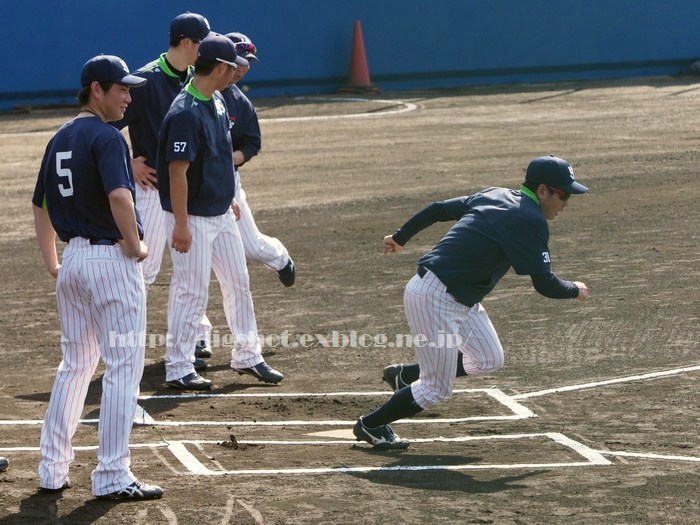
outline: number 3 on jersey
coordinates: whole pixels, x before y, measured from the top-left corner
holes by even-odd
[[[59,193],[64,197],[72,196],[74,192],[73,188],[72,173],[70,169],[62,166],[63,160],[68,160],[72,158],[72,151],[66,152],[56,152],[56,170],[58,177],[66,178],[66,184],[60,183],[58,185]]]
[[[543,262],[547,263],[551,263],[550,255],[548,251],[544,251],[546,252],[542,252],[543,260]]]

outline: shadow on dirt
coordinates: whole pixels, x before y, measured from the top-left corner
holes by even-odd
[[[37,525],[61,523],[70,524],[81,524],[94,523],[104,516],[116,505],[120,504],[120,502],[92,499],[85,502],[80,506],[67,513],[61,512],[59,517],[58,501],[63,497],[63,493],[51,494],[45,494],[37,490],[25,499],[21,500],[18,512],[12,514],[0,519],[0,525]]]

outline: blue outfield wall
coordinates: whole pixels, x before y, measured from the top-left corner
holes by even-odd
[[[688,74],[690,64],[700,57],[700,0],[266,0],[244,3],[219,0],[124,0],[120,2],[73,0],[2,0],[5,73],[0,88],[0,111],[27,105],[73,104],[83,62],[100,53],[116,54],[126,60],[133,71],[167,49],[169,23],[175,15],[188,10],[205,15],[216,32],[240,31],[249,35],[260,50],[260,64],[254,65],[245,80],[253,97],[323,93],[333,93],[347,82],[355,20],[360,20],[372,83],[386,91],[391,90],[634,76]]]

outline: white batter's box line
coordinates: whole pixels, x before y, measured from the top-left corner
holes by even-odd
[[[350,391],[328,392],[282,392],[230,393],[226,394],[208,393],[159,394],[153,395],[142,395],[137,398],[141,401],[163,399],[213,398],[254,398],[317,397],[340,397],[373,396],[371,397],[384,396],[389,397],[394,393],[385,389],[381,391]],[[490,394],[495,391],[500,393],[504,396],[508,397],[499,390],[494,388],[481,388],[477,389],[454,389],[452,394],[463,393],[481,392]]]
[[[614,456],[647,459],[656,459],[670,461],[693,462],[700,463],[700,457],[690,456],[669,455],[650,453],[643,453],[619,451],[598,450],[599,453],[604,456]]]
[[[228,394],[200,394],[163,395],[139,396],[140,401],[164,399],[203,398],[263,398],[278,397],[282,398],[305,397],[335,397],[392,396],[391,392],[383,391],[368,391],[342,392],[334,392],[272,393],[250,393]],[[482,388],[478,389],[454,389],[452,394],[471,393],[482,393],[489,396],[512,411],[513,416],[497,416],[485,417],[489,419],[512,419],[537,417],[536,414],[513,398],[496,388]],[[464,421],[483,420],[469,418],[457,421]]]
[[[613,464],[595,450],[560,433],[542,433],[536,434],[492,435],[488,436],[465,436],[453,438],[430,438],[409,440],[413,443],[446,442],[459,442],[489,440],[522,439],[544,437],[572,450],[585,459],[585,461],[542,463],[489,464],[396,466],[384,467],[337,467],[268,469],[213,470],[204,465],[186,448],[187,443],[204,443],[183,441],[171,442],[168,449],[187,470],[189,475],[208,476],[244,475],[324,474],[345,473],[361,473],[395,471],[419,471],[517,469],[557,468],[588,466],[605,466]],[[282,442],[262,441],[241,441],[238,443],[257,444],[299,445],[322,444],[353,444],[357,441],[343,440],[336,440],[327,442],[293,441]]]
[[[700,366],[693,366],[648,373],[639,375],[629,376],[587,383],[548,389],[527,393],[510,396],[512,400],[520,400],[535,397],[539,397],[553,393],[557,393],[580,390],[615,384],[638,381],[651,380],[700,370]]]

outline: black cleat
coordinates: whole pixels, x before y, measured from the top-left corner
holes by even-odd
[[[291,287],[295,282],[295,274],[296,276],[295,266],[293,261],[290,257],[289,261],[285,267],[277,272],[278,277],[279,279],[285,287]]]
[[[161,487],[144,483],[137,480],[122,490],[107,494],[95,496],[99,499],[120,500],[129,500],[133,501],[140,500],[147,500],[158,499],[163,496],[163,491]]]
[[[397,391],[406,386],[409,385],[403,381],[401,376],[404,366],[402,363],[397,365],[391,365],[386,367],[383,372],[383,380],[390,385],[393,390]]]
[[[207,359],[212,356],[212,352],[208,345],[206,340],[199,340],[195,345],[195,358],[203,359]]]
[[[4,472],[9,466],[9,462],[7,458],[3,457],[0,457],[0,472]]]
[[[212,381],[203,378],[195,372],[194,372],[176,380],[167,381],[166,384],[171,387],[183,390],[208,390],[212,388]]]
[[[234,368],[232,369],[240,375],[248,374],[263,382],[268,383],[276,384],[283,380],[284,376],[283,374],[270,367],[267,363],[263,361],[253,367],[240,369]]]
[[[364,441],[372,445],[377,448],[384,449],[405,449],[409,447],[409,441],[403,440],[397,436],[389,425],[385,425],[375,428],[369,428],[364,425],[361,416],[353,428],[353,433],[358,441]]]

